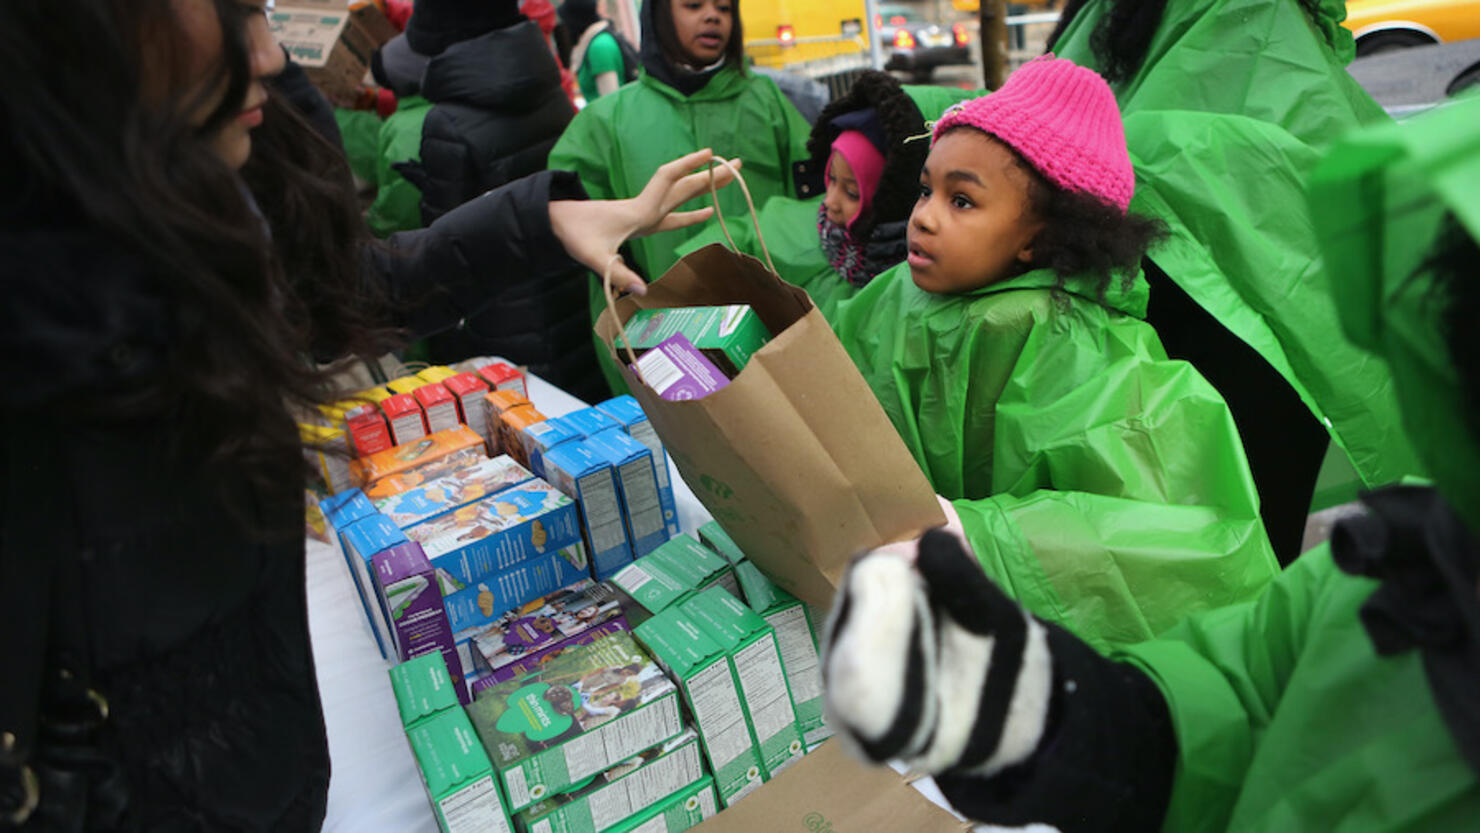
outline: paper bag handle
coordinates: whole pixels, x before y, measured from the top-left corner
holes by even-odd
[[[753,200],[743,176],[730,161],[716,155],[711,160],[730,169],[741,189],[747,203],[751,221],[767,265],[772,274],[780,277],[774,266],[758,222],[757,212]],[[712,164],[708,169],[709,174],[710,194],[716,217],[719,221],[722,232],[730,246],[731,251],[738,253],[738,248],[729,232],[718,202],[716,181],[714,174],[715,168]]]
[[[619,254],[614,254],[608,261],[603,277],[603,297],[614,322],[618,324],[617,338],[626,352],[632,369],[644,385],[648,385],[637,362],[634,351],[626,337],[615,308],[611,282],[613,266],[622,259]],[[725,166],[730,169],[744,194],[755,233],[765,258],[767,266],[773,275],[780,276],[776,271],[760,228],[754,203],[742,173],[728,160],[715,154],[711,161]],[[723,233],[733,252],[739,251],[728,230],[718,203],[716,182],[714,174],[715,166],[708,167],[711,199]]]

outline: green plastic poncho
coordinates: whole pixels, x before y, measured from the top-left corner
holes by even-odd
[[[1433,702],[1419,651],[1378,657],[1358,613],[1377,585],[1375,580],[1341,573],[1324,544],[1298,558],[1258,601],[1207,613],[1183,623],[1161,638],[1128,648],[1120,657],[1139,665],[1157,683],[1167,701],[1179,747],[1178,766],[1163,831],[1170,833],[1220,833],[1224,831],[1471,831],[1480,817],[1480,789]]]
[[[823,196],[804,200],[779,196],[771,199],[758,211],[757,220],[778,275],[783,279],[805,290],[825,317],[830,317],[837,304],[855,294],[858,289],[831,268],[821,247],[817,229],[818,212]],[[923,85],[901,85],[904,91],[911,99],[928,126],[952,104],[980,96],[985,92]],[[726,215],[729,230],[738,251],[765,260],[748,215]],[[711,220],[702,231],[677,249],[681,257],[712,243],[728,244],[717,221]]]
[[[1164,830],[1179,833],[1246,830],[1453,831],[1474,829],[1480,816],[1480,788],[1438,710],[1420,650],[1377,656],[1360,611],[1379,583],[1339,571],[1325,545],[1298,558],[1258,601],[1196,617],[1157,639],[1125,649],[1120,656],[1149,672],[1166,697],[1178,742],[1179,759]],[[1455,371],[1440,328],[1430,282],[1420,266],[1432,251],[1443,211],[1451,211],[1471,236],[1480,236],[1480,99],[1472,98],[1400,125],[1386,124],[1343,141],[1315,169],[1308,197],[1327,267],[1341,281],[1335,297],[1345,330],[1355,342],[1391,361],[1405,419],[1449,504],[1474,528],[1480,528],[1480,449],[1467,427]],[[1417,572],[1402,575],[1410,586],[1425,586],[1430,579]]]
[[[1143,320],[1148,290],[1143,278],[1107,288],[1103,301],[1085,279],[1069,279],[1056,291],[1057,275],[1040,269],[961,296],[935,295],[916,288],[906,263],[882,274],[834,312],[833,327],[937,492],[953,502],[977,557],[989,576],[1036,613],[1101,646],[1137,642],[1161,632],[1189,613],[1250,599],[1279,571],[1258,513],[1258,499],[1230,413],[1220,395],[1187,363],[1167,358],[1153,330]]]
[[[384,238],[395,232],[423,228],[420,205],[422,192],[393,168],[394,164],[407,161],[420,161],[423,124],[433,104],[422,96],[410,96],[399,100],[397,110],[382,123],[378,136],[376,170],[377,194],[366,214],[367,224],[377,237]]]
[[[635,197],[662,164],[706,146],[722,157],[743,159],[743,173],[757,207],[773,196],[791,193],[791,163],[804,157],[809,125],[769,78],[725,67],[696,92],[687,97],[643,71],[637,81],[593,102],[578,113],[550,153],[548,167],[575,171],[593,200]],[[635,268],[650,280],[657,280],[678,258],[676,248],[699,231],[691,227],[629,241]],[[719,193],[720,208],[730,217],[740,217],[748,211],[740,188],[732,186]],[[612,388],[619,391],[625,388],[600,340],[595,349]],[[604,306],[599,278],[591,283],[590,302],[593,322]],[[701,208],[710,203],[708,194],[680,206],[680,210]]]
[[[1353,53],[1351,34],[1338,25],[1345,15],[1342,0],[1321,0],[1316,21],[1296,0],[1170,0],[1142,65],[1131,77],[1114,84],[1138,181],[1132,210],[1166,220],[1173,236],[1149,255],[1190,296],[1279,371],[1326,426],[1368,486],[1391,482],[1422,470],[1401,428],[1391,375],[1384,363],[1351,345],[1341,331],[1304,201],[1304,184],[1322,150],[1355,127],[1389,120],[1343,68]],[[1108,7],[1105,0],[1091,0],[1054,45],[1056,54],[1094,69],[1100,65],[1090,46],[1091,34]]]
[[[1344,143],[1318,167],[1312,180],[1310,200],[1331,274],[1341,277],[1342,287],[1335,299],[1347,332],[1355,342],[1383,355],[1392,366],[1405,424],[1437,486],[1475,528],[1480,528],[1480,453],[1467,426],[1468,411],[1426,280],[1413,279],[1433,248],[1444,212],[1451,212],[1472,237],[1480,238],[1480,98],[1472,96],[1411,121],[1370,130]]]
[[[345,153],[351,170],[356,177],[373,186],[377,179],[378,137],[382,121],[376,112],[334,107],[334,117],[340,130]]]

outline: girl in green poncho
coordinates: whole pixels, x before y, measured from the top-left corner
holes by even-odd
[[[1353,54],[1351,33],[1341,26],[1345,0],[1068,0],[1049,45],[1056,54],[1102,73],[1116,93],[1139,183],[1132,208],[1167,222],[1171,236],[1150,251],[1144,266],[1152,294],[1147,314],[1170,355],[1190,361],[1225,396],[1240,432],[1261,498],[1261,513],[1278,556],[1286,562],[1300,552],[1306,518],[1328,445],[1335,443],[1355,470],[1344,478],[1351,485],[1378,486],[1423,471],[1401,429],[1391,375],[1383,363],[1353,346],[1341,333],[1327,282],[1321,260],[1302,189],[1322,150],[1360,126],[1391,121],[1344,69]],[[1332,487],[1330,475],[1316,508],[1355,497],[1355,488]]]
[[[830,727],[871,761],[900,760],[934,776],[954,809],[975,820],[1012,827],[1034,822],[1052,824],[1064,833],[1334,831],[1437,833],[1474,830],[1480,815],[1480,391],[1480,189],[1479,100],[1353,138],[1316,168],[1309,199],[1329,268],[1341,271],[1341,290],[1332,294],[1344,332],[1358,345],[1391,364],[1405,425],[1435,476],[1435,487],[1398,486],[1364,494],[1365,513],[1341,521],[1328,545],[1304,554],[1254,601],[1194,616],[1159,638],[1102,657],[1066,630],[1029,616],[981,575],[950,532],[931,531],[904,552],[874,551],[855,562],[842,582],[823,663]]]
[[[1047,56],[1028,63],[998,92],[951,109],[938,121],[908,229],[908,263],[883,273],[836,309],[832,325],[935,489],[952,503],[985,571],[1040,615],[1069,624],[1100,644],[1129,643],[1154,635],[1190,611],[1249,598],[1277,571],[1258,513],[1258,503],[1227,407],[1190,365],[1168,360],[1144,316],[1147,288],[1133,269],[1157,231],[1154,223],[1126,212],[1135,184],[1112,94],[1097,74]]]
[[[634,196],[662,162],[697,148],[712,148],[717,155],[743,160],[746,181],[758,206],[774,195],[790,193],[791,164],[802,157],[809,126],[771,80],[745,70],[739,4],[733,0],[649,0],[642,5],[641,71],[638,80],[598,99],[579,112],[550,153],[549,168],[576,171],[591,198]],[[690,229],[654,235],[630,245],[628,263],[650,281],[658,279],[678,258],[675,249],[697,231]],[[610,385],[616,390],[624,388],[604,346],[592,338]],[[719,196],[720,208],[736,217],[747,208],[743,195],[724,193]],[[599,280],[592,282],[589,296],[593,322],[603,307]],[[686,208],[700,208],[705,202],[696,200]]]
[[[821,112],[806,143],[807,157],[795,166],[797,198],[778,196],[767,201],[756,216],[766,244],[764,253],[746,221],[729,222],[729,240],[714,222],[678,249],[682,255],[711,244],[733,242],[739,251],[763,259],[768,254],[780,277],[806,291],[824,316],[879,274],[905,260],[905,227],[917,193],[919,171],[929,150],[929,127],[947,107],[979,94],[951,88],[902,84],[887,72],[864,71],[845,94],[831,101]]]

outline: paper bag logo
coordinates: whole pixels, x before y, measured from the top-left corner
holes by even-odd
[[[831,822],[826,819],[821,813],[814,811],[807,814],[802,818],[803,828],[811,833],[835,833],[835,829]]]
[[[734,494],[733,490],[727,485],[706,474],[701,476],[701,485],[703,488],[716,496],[726,500],[733,498]]]

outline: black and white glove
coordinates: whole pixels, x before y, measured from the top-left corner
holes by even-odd
[[[828,625],[823,669],[829,724],[859,756],[873,762],[899,761],[933,776],[954,808],[970,819],[1000,825],[1051,824],[1063,831],[1149,831],[1157,829],[1165,812],[1177,750],[1165,702],[1155,684],[1138,668],[1106,659],[1066,630],[1034,618],[987,577],[957,531],[932,529],[910,547],[894,545],[857,558],[842,581]]]

